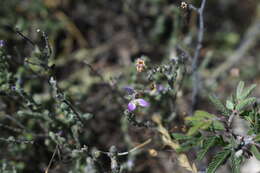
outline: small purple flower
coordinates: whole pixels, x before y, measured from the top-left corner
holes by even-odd
[[[5,41],[4,40],[0,40],[0,47],[4,47],[5,43]]]
[[[129,95],[131,95],[135,92],[133,87],[127,86],[123,87],[124,91],[125,90]]]
[[[156,85],[158,84],[154,84],[150,91],[149,91],[151,95],[155,95],[160,93],[166,90],[166,88],[162,85],[160,84]]]
[[[164,86],[162,85],[158,85],[157,87],[157,91],[159,92],[163,92],[161,91],[165,90]]]
[[[15,91],[16,90],[16,86],[11,86],[11,90]]]
[[[143,99],[142,99],[138,98],[140,99],[135,99],[129,102],[128,107],[128,109],[130,112],[135,110],[137,106],[146,107],[150,106],[149,105],[149,103]]]
[[[62,130],[58,132],[57,135],[60,136],[64,135],[64,132]]]
[[[130,111],[134,111],[136,108],[136,104],[131,101],[130,103],[129,101],[128,107],[129,112]]]

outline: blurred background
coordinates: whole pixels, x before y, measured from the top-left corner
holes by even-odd
[[[128,102],[118,99],[123,92],[116,94],[111,91],[111,86],[115,86],[119,90],[125,86],[136,86],[135,65],[135,60],[142,56],[146,56],[151,66],[155,66],[177,56],[176,46],[180,46],[193,56],[197,39],[197,14],[193,11],[180,8],[181,1],[177,0],[44,0],[1,0],[0,11],[0,39],[5,41],[7,51],[12,61],[10,70],[18,76],[22,76],[24,90],[32,95],[34,99],[50,107],[54,104],[48,89],[48,80],[42,71],[37,74],[28,71],[23,65],[26,58],[33,57],[34,48],[12,29],[16,29],[36,43],[41,44],[40,35],[37,30],[44,31],[48,36],[53,52],[48,65],[56,64],[54,70],[59,86],[81,112],[87,112],[93,114],[94,118],[88,121],[80,136],[81,142],[88,145],[108,152],[110,146],[114,145],[121,151],[125,151],[153,136],[157,134],[152,130],[131,126],[125,122],[123,114]],[[199,60],[199,72],[201,81],[199,93],[200,101],[198,109],[214,112],[209,105],[207,97],[208,93],[214,93],[221,98],[226,98],[241,79],[248,84],[256,83],[258,86],[254,94],[260,97],[260,2],[256,0],[208,0],[204,12],[205,33]],[[47,166],[55,148],[55,145],[39,137],[38,145],[0,143],[1,151],[0,155],[1,163],[11,170],[15,167],[20,172],[42,172]],[[175,152],[159,145],[160,141],[155,141],[143,152],[139,153],[134,162],[134,168],[129,172],[144,173],[173,172],[176,163]],[[191,99],[191,60],[186,60],[187,75],[184,80],[178,99],[174,107],[179,107],[177,112],[172,116],[168,105],[162,98],[156,99],[161,101],[153,107],[153,112],[162,112],[167,120],[166,125],[170,132],[181,131],[183,124],[183,116],[188,115]],[[13,127],[18,126],[4,115],[16,116],[21,107],[18,99],[0,96],[0,123]],[[50,131],[59,132],[62,127],[55,126],[44,120],[25,117],[20,119],[23,125],[38,134],[47,135]],[[50,172],[77,172],[76,165],[84,166],[84,161],[60,163],[57,158]],[[24,134],[13,132],[1,126],[0,135],[7,138],[8,136],[33,138],[29,133]],[[185,1],[199,7],[200,0]],[[108,165],[106,167],[109,171],[109,158],[103,157],[102,161]],[[154,147],[158,153],[154,157],[149,150]],[[67,140],[73,144],[73,140]]]

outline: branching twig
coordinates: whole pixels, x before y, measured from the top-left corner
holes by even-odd
[[[119,173],[121,169],[121,166],[119,162],[119,156],[122,156],[127,155],[138,150],[142,148],[151,142],[151,139],[149,139],[144,142],[140,144],[132,149],[126,152],[119,153],[116,147],[115,146],[111,146],[109,152],[105,152],[101,151],[100,152],[107,155],[110,158],[111,162],[111,169],[112,173]]]
[[[123,100],[125,100],[124,96],[119,92],[116,91],[117,88],[113,88],[113,86],[107,82],[106,81],[102,74],[101,74],[96,70],[95,70],[91,64],[86,61],[84,61],[84,62],[91,71],[91,72],[95,73],[93,74],[100,78],[101,81],[108,84],[108,86],[112,93],[118,94],[116,95],[118,96]]]
[[[138,145],[130,150],[126,152],[117,153],[118,156],[122,156],[127,155],[138,150],[142,148],[151,142],[153,140],[150,138],[148,139],[144,142]],[[105,152],[101,151],[101,153],[108,155],[111,153],[109,152]]]
[[[66,103],[67,107],[68,105],[70,109],[76,116],[77,120],[78,120],[83,124],[84,124],[84,120],[81,118],[80,114],[74,107],[70,101],[65,98],[65,94],[64,93],[59,87],[56,80],[53,76],[51,76],[49,82],[50,86],[53,88],[56,93],[56,96],[55,96],[57,100],[61,103],[64,102],[62,103]]]
[[[24,131],[24,129],[23,129],[12,127],[11,126],[0,123],[0,129],[2,126],[2,128],[12,131],[16,133],[23,133]]]
[[[29,38],[24,35],[17,29],[12,29],[12,31],[16,33],[20,36],[25,40],[31,44],[33,46],[37,45]]]
[[[21,139],[15,139],[12,137],[10,137],[6,139],[4,138],[0,138],[0,142],[3,141],[1,142],[14,143],[21,143],[30,144],[34,144],[34,141],[33,140]]]
[[[136,120],[135,114],[131,112],[129,112],[128,110],[123,113],[127,116],[128,121],[134,126],[139,127],[152,128],[156,125],[151,121],[140,121]]]
[[[14,122],[22,129],[26,129],[26,127],[20,122],[12,116],[6,114],[5,117],[10,120]]]
[[[194,55],[192,61],[192,85],[193,83],[192,89],[193,87],[192,94],[192,103],[191,112],[193,113],[197,106],[197,99],[199,90],[199,86],[200,80],[199,82],[198,64],[198,60],[202,46],[202,42],[204,35],[204,19],[203,14],[206,2],[206,0],[202,0],[200,7],[201,8],[196,8],[191,5],[188,7],[190,8],[198,13],[199,17],[199,26],[198,30],[197,43]]]

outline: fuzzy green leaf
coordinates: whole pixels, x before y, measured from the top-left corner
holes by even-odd
[[[227,109],[232,110],[234,109],[234,105],[229,99],[228,101],[227,99],[226,104]]]
[[[225,130],[225,128],[223,124],[222,123],[222,122],[215,120],[215,122],[214,120],[212,124],[214,129],[217,130]]]
[[[251,147],[251,151],[258,160],[260,160],[260,153],[255,145],[252,145]]]
[[[239,100],[240,97],[243,91],[244,87],[244,82],[242,81],[240,81],[237,87],[236,94],[237,99]]]
[[[249,96],[256,87],[256,84],[254,84],[249,87],[245,89],[244,90],[238,98],[238,100],[242,100]]]
[[[240,165],[242,161],[242,158],[241,157],[237,157],[235,156],[235,152],[233,152],[231,156],[231,165],[232,173],[240,173]]]
[[[227,116],[229,115],[229,111],[227,109],[222,103],[216,96],[210,95],[212,96],[209,96],[210,101],[214,104],[217,109],[223,114]]]
[[[226,150],[222,151],[216,154],[215,156],[209,165],[207,169],[207,173],[215,173],[216,169],[223,164],[231,153],[231,150]]]
[[[258,134],[254,139],[254,141],[259,142],[260,140],[260,134]]]
[[[236,105],[236,110],[239,111],[240,111],[244,108],[248,106],[253,104],[256,100],[256,98],[255,97],[251,97],[249,98],[248,98],[244,100],[243,100],[239,103]]]
[[[204,142],[202,146],[202,150],[198,153],[197,158],[198,160],[202,160],[207,152],[210,148],[211,147],[214,145],[217,137],[213,136],[211,137],[210,137],[206,140]]]

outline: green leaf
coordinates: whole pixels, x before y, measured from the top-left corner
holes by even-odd
[[[205,130],[206,129],[207,129],[211,126],[212,122],[213,121],[199,121],[195,124],[193,124],[195,125],[191,127],[188,132],[187,135],[191,136],[195,134],[201,129]]]
[[[195,112],[195,116],[197,117],[206,118],[213,118],[216,116],[205,111],[204,111],[199,110]]]
[[[259,142],[260,140],[260,134],[258,134],[254,139],[255,142]]]
[[[179,140],[186,140],[191,138],[191,137],[184,134],[178,133],[173,133],[171,134],[174,139]]]
[[[176,152],[179,153],[185,152],[189,150],[194,147],[194,144],[190,141],[188,141],[186,142],[182,144],[181,143],[181,147],[176,149]]]
[[[244,82],[242,81],[240,81],[237,87],[236,94],[237,99],[239,100],[240,97],[243,91],[244,87]]]
[[[251,124],[253,124],[253,121],[251,117],[247,116],[248,117],[242,117],[249,122]]]
[[[185,120],[190,121],[200,121],[208,119],[211,119],[215,117],[215,115],[213,114],[211,114],[205,111],[204,111],[199,110],[195,112],[194,115],[194,116],[187,117]]]
[[[212,124],[214,129],[217,130],[225,130],[225,128],[223,124],[222,123],[222,122],[215,120],[215,122],[214,120]]]
[[[235,156],[235,152],[233,152],[231,156],[231,165],[232,173],[240,173],[240,165],[242,161],[242,157],[237,157]]]
[[[229,110],[233,110],[234,108],[234,104],[229,100],[226,101],[226,106]]]
[[[209,98],[210,100],[221,113],[227,116],[229,115],[229,112],[226,108],[222,103],[216,96],[210,95]]]
[[[255,101],[256,103],[256,98],[255,97],[251,97],[249,98],[248,98],[244,100],[243,100],[239,103],[236,105],[236,110],[239,111],[240,111],[244,108],[254,103]]]
[[[246,110],[241,113],[240,114],[241,117],[251,116],[252,112],[252,110]]]
[[[238,99],[239,100],[245,99],[247,97],[251,94],[251,92],[255,89],[257,85],[255,84],[252,85],[244,90]]]
[[[238,144],[236,140],[233,136],[230,136],[230,137],[229,141],[230,139],[229,145],[233,148],[237,148],[238,146]]]
[[[200,160],[202,160],[207,152],[210,148],[211,147],[214,145],[217,137],[213,136],[214,137],[209,137],[208,139],[204,140],[202,148],[203,148],[197,155],[197,159]]]
[[[251,151],[258,160],[260,160],[260,154],[256,146],[254,145],[251,146]]]
[[[231,150],[224,150],[220,152],[215,155],[215,156],[209,165],[207,169],[207,173],[215,173],[216,169],[223,164],[231,153]]]
[[[221,130],[225,128],[224,127],[221,123],[216,120],[216,116],[213,114],[207,113],[209,112],[201,111],[200,110],[195,112],[194,116],[188,117],[184,120],[191,122],[192,126],[189,130],[187,134],[189,136],[196,134],[199,130],[204,130],[208,129],[214,122],[214,124],[216,128]]]
[[[181,144],[181,147],[176,150],[178,152],[185,152],[196,146],[198,146],[202,139],[203,139],[202,137],[198,137],[196,138],[192,138],[192,140],[188,140]]]
[[[205,130],[209,128],[211,126],[212,122],[212,120],[211,120],[204,122],[202,126],[199,128]]]
[[[190,128],[187,134],[188,135],[190,136],[193,135],[199,131],[201,127],[204,123],[202,120],[201,122],[199,122]]]

